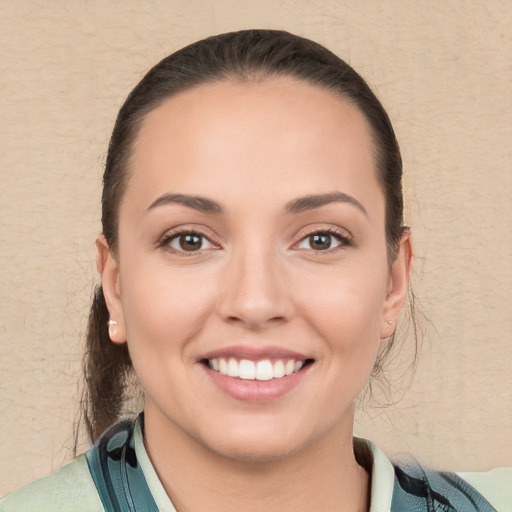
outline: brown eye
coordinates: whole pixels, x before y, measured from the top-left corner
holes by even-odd
[[[182,235],[178,238],[178,242],[181,249],[187,251],[193,251],[200,250],[202,245],[202,238],[194,234],[188,234],[186,235]]]
[[[169,246],[173,249],[178,252],[196,252],[205,249],[213,247],[213,244],[205,237],[199,234],[193,233],[183,233],[172,238],[169,243]]]
[[[325,250],[331,248],[332,240],[331,235],[325,234],[316,234],[309,237],[310,241],[310,245],[312,249],[317,250]]]
[[[304,238],[298,245],[298,248],[303,249],[307,249],[317,251],[326,251],[334,248],[338,246],[342,243],[339,236],[325,232],[318,232]]]

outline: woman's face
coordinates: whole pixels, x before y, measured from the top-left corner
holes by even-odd
[[[169,99],[146,116],[134,146],[128,184],[120,206],[118,258],[114,259],[101,238],[98,243],[100,268],[111,318],[119,323],[114,342],[127,341],[133,363],[145,393],[146,420],[168,435],[174,434],[223,456],[254,460],[283,456],[311,446],[335,432],[351,433],[354,400],[371,373],[381,339],[391,335],[406,292],[410,260],[409,241],[403,241],[391,270],[387,262],[384,196],[376,178],[373,144],[366,119],[355,106],[326,90],[287,78],[270,78],[257,83],[222,82],[203,85]]]

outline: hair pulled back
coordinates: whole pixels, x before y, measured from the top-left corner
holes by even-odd
[[[399,147],[388,115],[363,78],[341,59],[317,43],[282,31],[266,30],[248,30],[213,36],[192,44],[166,57],[149,71],[129,95],[119,111],[110,141],[103,179],[102,210],[102,230],[112,252],[117,256],[119,207],[130,176],[130,159],[133,145],[146,114],[174,95],[202,84],[229,80],[244,81],[259,81],[271,76],[288,76],[328,90],[352,102],[365,115],[372,131],[378,180],[385,196],[386,212],[386,237],[389,262],[393,261],[398,244],[403,232],[402,162]],[[109,339],[107,325],[109,316],[101,285],[95,291],[89,318],[84,365],[85,387],[82,400],[82,416],[89,438],[93,441],[123,414],[132,366],[127,346],[114,344]],[[381,370],[381,356],[374,369],[374,374]]]

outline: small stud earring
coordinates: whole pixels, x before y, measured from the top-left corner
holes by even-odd
[[[113,320],[109,320],[107,323],[108,327],[108,333],[111,340],[114,341],[113,339],[116,335],[118,331],[117,328],[117,322]]]
[[[393,322],[391,320],[387,320],[387,324],[392,325]]]

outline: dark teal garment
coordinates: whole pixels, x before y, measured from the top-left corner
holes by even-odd
[[[157,506],[147,484],[145,477],[136,457],[133,432],[134,428],[134,420],[125,420],[117,423],[107,430],[86,454],[88,465],[99,495],[106,512],[158,512]]]
[[[433,471],[422,467],[417,464],[405,465],[394,465],[395,477],[391,507],[391,512],[496,512],[485,498],[466,482],[454,473]]]
[[[152,496],[141,468],[137,461],[133,432],[135,423],[131,420],[125,420],[111,427],[86,454],[88,464],[93,479],[106,512],[159,512]],[[496,512],[486,499],[454,473],[439,472],[426,469],[417,464],[409,465],[394,465],[395,475],[391,512]],[[143,425],[143,416],[140,423]]]

